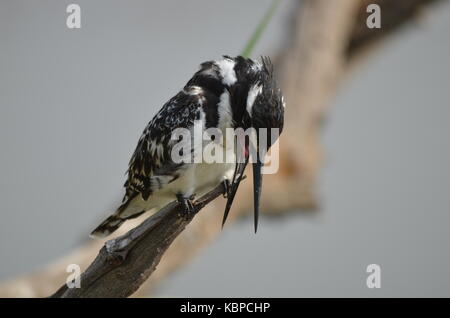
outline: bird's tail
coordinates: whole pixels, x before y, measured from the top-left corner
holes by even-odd
[[[105,220],[95,229],[91,232],[90,236],[94,238],[101,238],[105,237],[109,235],[115,231],[124,223],[126,219],[122,219],[119,215],[115,213],[110,216]]]
[[[132,199],[128,200],[119,207],[115,213],[111,215],[105,220],[95,229],[91,232],[90,237],[97,238],[101,238],[105,237],[109,235],[115,231],[127,220],[139,217],[141,215],[146,211],[141,209],[140,207],[136,207],[130,204],[131,200]]]

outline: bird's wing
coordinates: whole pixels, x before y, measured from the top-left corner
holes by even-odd
[[[183,90],[168,101],[149,123],[146,127],[130,160],[127,180],[124,185],[126,192],[122,206],[123,206],[137,195],[141,195],[144,200],[148,199],[154,191],[173,181],[179,177],[180,173],[186,165],[185,163],[174,162],[171,155],[172,149],[178,140],[172,140],[172,133],[174,129],[179,128],[191,129],[196,120],[200,120],[204,103],[204,96],[200,94],[190,94]]]

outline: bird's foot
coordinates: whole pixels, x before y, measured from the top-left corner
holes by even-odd
[[[224,190],[223,197],[226,198],[227,198],[229,193],[231,190],[231,181],[227,179],[224,179],[222,182],[223,186],[225,191]]]
[[[181,204],[182,208],[182,216],[186,217],[184,218],[189,218],[191,215],[195,213],[195,208],[192,201],[193,201],[194,196],[192,195],[191,197],[187,198],[185,197],[181,194],[177,194],[177,201]]]

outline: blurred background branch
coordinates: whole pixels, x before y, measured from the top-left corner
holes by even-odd
[[[322,153],[319,140],[322,122],[329,104],[336,92],[340,81],[352,66],[364,60],[373,47],[381,45],[386,36],[413,20],[421,11],[423,7],[437,0],[372,0],[302,0],[296,11],[292,13],[292,22],[286,36],[288,43],[275,61],[287,103],[285,131],[280,142],[280,171],[275,175],[266,175],[262,198],[262,207],[265,214],[274,216],[298,210],[314,210],[319,206],[316,191],[316,182],[318,173],[322,164]],[[206,207],[174,242],[162,259],[158,268],[134,296],[146,296],[156,286],[177,269],[183,266],[214,239],[219,233],[224,201],[216,200]],[[89,241],[65,257],[34,273],[13,279],[0,285],[0,297],[41,297],[49,295],[65,282],[67,275],[65,270],[68,264],[79,264],[84,270],[92,261],[105,241]],[[237,196],[233,210],[230,216],[230,223],[251,210],[251,201],[245,199],[251,194],[249,182],[244,182]],[[367,13],[366,8],[369,3],[378,3],[382,10],[382,29],[367,29],[366,24]],[[128,223],[121,229],[119,234],[123,234],[144,220],[141,218]]]

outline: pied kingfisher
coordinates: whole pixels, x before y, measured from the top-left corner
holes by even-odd
[[[226,186],[227,203],[222,225],[226,219],[248,161],[248,142],[243,144],[245,156],[244,162],[206,163],[174,162],[171,152],[177,140],[172,139],[172,132],[177,128],[193,129],[199,125],[205,128],[231,129],[266,128],[275,128],[282,132],[284,116],[284,101],[273,74],[273,68],[269,58],[264,57],[257,61],[239,56],[235,58],[224,56],[219,60],[202,63],[199,69],[179,93],[169,100],[147,125],[130,160],[127,179],[124,185],[125,193],[122,203],[115,212],[96,228],[90,235],[96,237],[104,237],[115,231],[124,221],[137,217],[145,212],[162,207],[176,199],[184,206],[186,214],[192,211],[192,197],[200,196],[223,182]],[[253,164],[255,227],[256,232],[259,211],[259,204],[262,180],[262,161],[260,157]],[[226,153],[232,153],[236,159],[236,147],[228,147],[224,142],[223,147]],[[267,151],[274,141],[268,135],[266,145]]]

